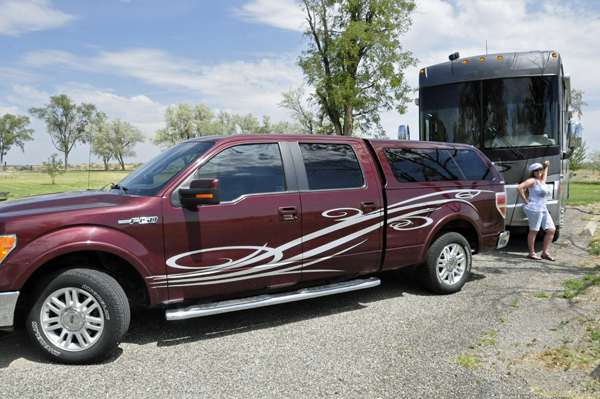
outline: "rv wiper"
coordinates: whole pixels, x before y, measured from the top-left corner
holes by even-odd
[[[498,131],[494,128],[490,126],[489,130],[494,136],[495,137],[499,138],[502,142],[506,144],[506,145],[512,152],[516,154],[518,158],[522,160],[523,159],[525,158],[522,153],[517,150],[510,142],[500,135]]]
[[[128,189],[125,187],[118,184],[119,183],[115,184],[111,183],[111,190],[116,189],[117,189],[121,192],[126,195]]]

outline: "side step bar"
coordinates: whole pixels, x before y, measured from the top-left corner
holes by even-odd
[[[287,292],[270,295],[261,295],[252,297],[195,305],[181,309],[170,309],[166,310],[166,321],[180,320],[230,312],[267,306],[302,300],[369,288],[374,287],[380,284],[380,280],[372,277],[368,279],[354,280],[320,286],[307,288],[291,292]]]

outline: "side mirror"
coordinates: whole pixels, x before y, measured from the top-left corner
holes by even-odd
[[[189,189],[179,189],[179,194],[181,205],[184,207],[196,207],[200,205],[215,205],[220,203],[220,188],[218,179],[198,179],[191,182]]]
[[[410,140],[410,130],[408,125],[400,125],[398,129],[398,140]]]
[[[577,148],[581,147],[582,143],[582,126],[580,122],[569,122],[567,134],[568,142],[570,148]]]

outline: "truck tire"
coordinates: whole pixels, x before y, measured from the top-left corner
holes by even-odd
[[[54,361],[66,364],[88,364],[97,362],[109,356],[128,330],[130,319],[129,303],[123,289],[112,277],[98,270],[80,268],[64,270],[51,275],[40,285],[27,318],[26,328],[31,338],[48,358]]]
[[[460,291],[468,279],[470,274],[472,261],[471,249],[469,243],[461,234],[454,232],[447,232],[438,237],[433,243],[428,250],[426,258],[426,262],[422,270],[423,282],[432,291],[439,294],[450,294]]]

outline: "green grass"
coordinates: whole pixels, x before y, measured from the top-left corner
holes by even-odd
[[[548,298],[548,296],[544,291],[540,291],[542,292],[536,293],[534,295],[535,297],[542,298]]]
[[[600,194],[600,184],[599,180],[594,182],[571,182],[570,184],[568,205],[574,206],[594,204],[599,202]]]
[[[463,354],[457,357],[457,361],[455,362],[456,364],[464,366],[468,368],[477,368],[481,366],[481,361],[475,356],[469,353],[463,353]]]
[[[49,193],[88,189],[88,171],[82,171],[72,170],[56,177],[54,186],[49,175],[44,173],[20,171],[0,175],[0,192],[10,192],[8,199],[20,198],[29,196]],[[89,174],[89,189],[99,189],[110,183],[116,183],[128,175],[132,171],[96,171],[92,170]]]

